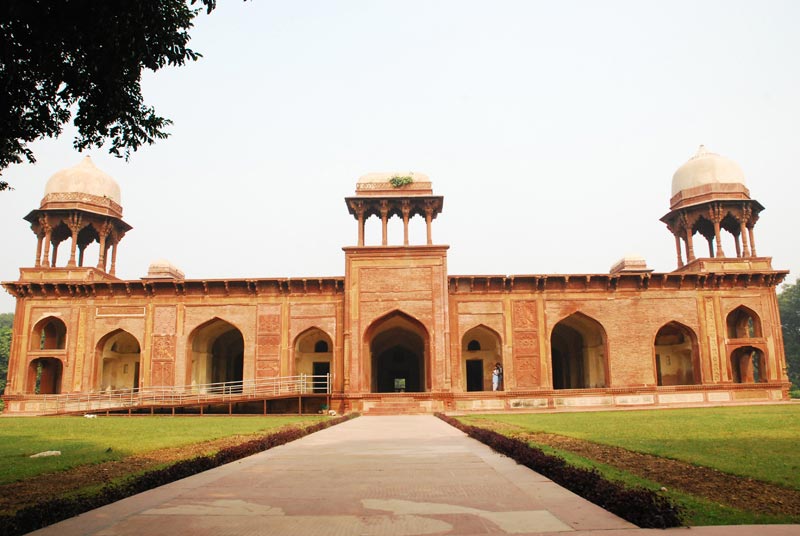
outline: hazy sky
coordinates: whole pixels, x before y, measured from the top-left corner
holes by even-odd
[[[120,243],[116,272],[122,278],[139,279],[153,260],[166,258],[185,271],[187,278],[343,276],[343,246],[356,243],[356,225],[342,198],[353,194],[357,177],[372,171],[413,171],[429,174],[436,194],[445,197],[443,213],[434,221],[433,242],[449,244],[449,274],[605,273],[625,253],[641,254],[657,272],[676,268],[673,236],[658,219],[668,211],[672,174],[702,145],[741,164],[752,196],[766,207],[754,231],[758,254],[773,257],[773,267],[800,273],[797,220],[800,131],[800,2],[669,1],[593,2],[547,1],[314,1],[222,0],[216,12],[199,17],[190,45],[205,57],[190,66],[144,74],[145,100],[174,122],[171,138],[138,151],[127,164],[98,149],[90,153],[96,165],[114,177],[121,186],[125,220],[134,227]],[[12,166],[3,175],[17,189],[0,194],[0,225],[3,229],[0,280],[15,280],[20,266],[33,266],[37,240],[22,217],[38,206],[49,176],[80,161],[68,130],[61,138],[33,144],[38,164]],[[368,222],[368,242],[379,242],[379,221]],[[0,311],[13,311],[14,300],[4,292],[0,296]],[[424,242],[424,225],[415,221],[412,242]],[[394,219],[389,232],[396,244],[402,226]],[[87,254],[87,264],[96,264],[96,247]],[[706,251],[701,238],[695,250]]]

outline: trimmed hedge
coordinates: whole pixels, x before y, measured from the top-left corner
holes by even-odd
[[[532,447],[525,442],[479,427],[466,425],[453,418],[437,412],[437,417],[464,432],[469,436],[485,444],[494,450],[537,472],[595,504],[642,528],[662,528],[677,527],[682,525],[680,508],[674,504],[666,497],[641,487],[627,488],[622,484],[605,479],[597,470],[573,467],[561,458],[545,454],[542,450]]]
[[[0,515],[0,536],[14,536],[27,533],[131,496],[202,472],[295,440],[315,432],[346,421],[359,415],[350,414],[302,428],[293,428],[273,433],[233,446],[222,449],[214,454],[180,461],[163,468],[150,471],[119,484],[110,484],[93,493],[67,498],[58,498],[45,501],[20,509],[14,514]]]

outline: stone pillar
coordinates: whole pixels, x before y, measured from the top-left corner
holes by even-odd
[[[743,218],[740,222],[740,231],[742,240],[743,250],[743,257],[750,257],[750,249],[748,243],[748,234],[746,224],[746,220]]]
[[[693,241],[692,234],[690,227],[686,231],[686,236],[687,262],[691,262],[691,261],[695,260],[693,245]]]
[[[358,202],[355,207],[355,211],[357,216],[358,233],[358,240],[357,244],[360,248],[364,246],[365,223],[364,216],[364,209],[363,202]]]
[[[709,253],[709,257],[712,258],[716,255],[714,255],[714,250],[713,239],[709,237],[706,237]]]
[[[407,246],[409,245],[409,226],[410,206],[410,201],[406,200],[403,200],[401,209],[402,209],[403,222],[404,230],[404,245]]]
[[[678,234],[674,234],[675,240],[677,259],[677,263],[679,268],[684,266],[681,250],[680,236]]]
[[[716,257],[719,258],[725,257],[722,247],[720,232],[720,226],[723,215],[723,210],[721,206],[716,203],[709,208],[709,214],[714,227],[716,246]]]
[[[41,267],[41,260],[42,248],[44,237],[44,233],[38,231],[37,236],[37,247],[36,252],[35,267]]]
[[[68,267],[76,267],[76,254],[78,235],[80,229],[81,219],[81,215],[77,213],[73,213],[69,219],[68,226],[71,232],[71,251],[70,258],[67,264]]]
[[[99,242],[99,257],[97,267],[97,269],[105,270],[106,243],[110,230],[110,226],[108,222],[105,222],[102,226],[100,231]]]
[[[740,243],[740,238],[738,234],[737,234],[735,235],[734,236],[734,240],[736,255],[737,258],[741,258],[742,256],[741,248]]]
[[[388,245],[388,201],[384,200],[380,200],[380,211],[382,226],[382,245],[384,246]]]
[[[57,265],[57,259],[58,247],[60,243],[61,242],[58,242],[54,244],[53,243],[51,267],[56,267]]]
[[[432,227],[433,207],[430,202],[425,202],[425,217],[426,221],[427,241],[427,245],[432,245]]]
[[[752,257],[757,257],[756,248],[754,238],[753,229],[753,225],[748,225],[747,230],[748,228],[748,232],[751,252]]]
[[[112,254],[110,271],[110,275],[114,276],[115,274],[116,259],[117,251],[117,247],[118,241],[114,241],[112,245]]]

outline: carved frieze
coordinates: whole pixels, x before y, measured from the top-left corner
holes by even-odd
[[[176,335],[176,329],[177,307],[156,307],[154,314],[154,333],[158,335]]]
[[[154,335],[153,338],[152,361],[173,361],[176,353],[176,337],[173,335]]]

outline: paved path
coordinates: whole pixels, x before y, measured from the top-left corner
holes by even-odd
[[[621,536],[687,534],[686,528],[667,531],[639,529],[493,451],[432,416],[399,416],[395,417],[361,417],[311,435],[294,442],[118,502],[38,531],[34,534],[65,536],[91,534],[100,536],[125,535],[323,535],[403,536],[408,535],[558,534]],[[771,536],[800,534],[800,526],[776,526],[768,527],[712,527],[690,530],[691,535],[748,535]]]

